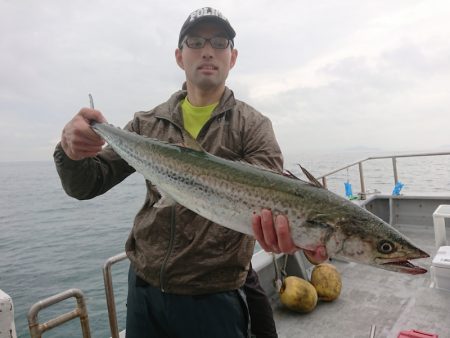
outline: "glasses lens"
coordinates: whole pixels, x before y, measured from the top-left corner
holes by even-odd
[[[187,37],[185,41],[186,45],[190,48],[195,49],[200,49],[204,47],[207,40],[208,41],[209,41],[212,47],[216,49],[224,49],[228,47],[229,43],[229,39],[225,37],[214,37],[210,39],[207,39],[202,37],[198,37],[194,36],[195,37]]]
[[[186,40],[186,44],[189,48],[198,49],[203,48],[207,39],[200,37],[188,37]]]
[[[228,38],[222,37],[214,37],[210,39],[210,42],[213,48],[220,49],[224,49],[228,47],[229,42]]]

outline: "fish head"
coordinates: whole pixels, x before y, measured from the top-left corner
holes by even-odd
[[[376,216],[365,210],[357,206],[358,212],[351,217],[342,218],[332,224],[334,230],[325,245],[330,256],[339,257],[345,260],[371,265],[383,269],[410,274],[422,274],[427,272],[427,270],[413,264],[408,260],[430,257],[427,253],[419,248],[406,237],[397,230]]]

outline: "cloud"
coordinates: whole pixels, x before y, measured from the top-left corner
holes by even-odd
[[[310,2],[304,1],[285,1],[281,4],[273,1],[223,1],[213,2],[230,20],[237,32],[236,45],[239,52],[238,63],[231,73],[228,83],[238,98],[246,101],[270,117],[283,150],[294,157],[300,152],[331,150],[340,151],[356,145],[384,149],[424,149],[449,144],[442,127],[450,122],[448,87],[450,83],[449,5],[444,1],[429,2],[417,0],[363,2],[355,0]],[[130,1],[127,5],[113,1],[62,1],[43,0],[38,2],[26,1],[0,1],[0,28],[2,32],[0,60],[0,133],[9,140],[0,144],[2,161],[38,159],[49,160],[62,128],[81,107],[88,105],[87,93],[93,93],[96,105],[113,124],[124,125],[136,110],[148,110],[168,98],[171,93],[180,87],[184,77],[173,58],[180,27],[191,10],[204,6],[202,2],[181,3],[173,1]]]

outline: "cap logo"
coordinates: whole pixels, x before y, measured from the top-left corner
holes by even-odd
[[[210,7],[205,7],[195,11],[190,14],[190,22],[192,22],[199,18],[203,17],[204,16],[216,16],[226,21],[228,21],[222,14],[221,12],[217,10]]]

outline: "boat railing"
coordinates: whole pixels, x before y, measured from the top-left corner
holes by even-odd
[[[128,257],[125,252],[124,252],[108,258],[104,264],[103,269],[104,285],[105,289],[107,306],[109,320],[112,338],[119,338],[119,330],[117,320],[117,315],[115,301],[112,278],[112,265],[124,260]]]
[[[65,323],[75,318],[79,317],[82,331],[83,338],[89,338],[91,337],[87,310],[83,292],[78,289],[70,289],[42,300],[32,305],[28,313],[28,319],[31,338],[41,338],[43,333],[49,330]],[[51,319],[44,323],[40,324],[38,320],[38,312],[43,309],[67,299],[75,296],[77,304],[75,309]]]
[[[362,200],[366,198],[367,192],[365,186],[365,182],[363,166],[364,163],[372,160],[387,159],[391,159],[392,163],[394,182],[395,186],[399,181],[397,166],[397,159],[400,158],[425,157],[428,156],[437,156],[450,155],[450,152],[425,152],[423,153],[397,154],[393,155],[374,156],[363,159],[344,166],[327,173],[321,176],[317,177],[317,179],[322,181],[322,184],[326,189],[327,185],[327,178],[332,175],[355,166],[358,166],[359,175],[361,192],[359,194]]]

